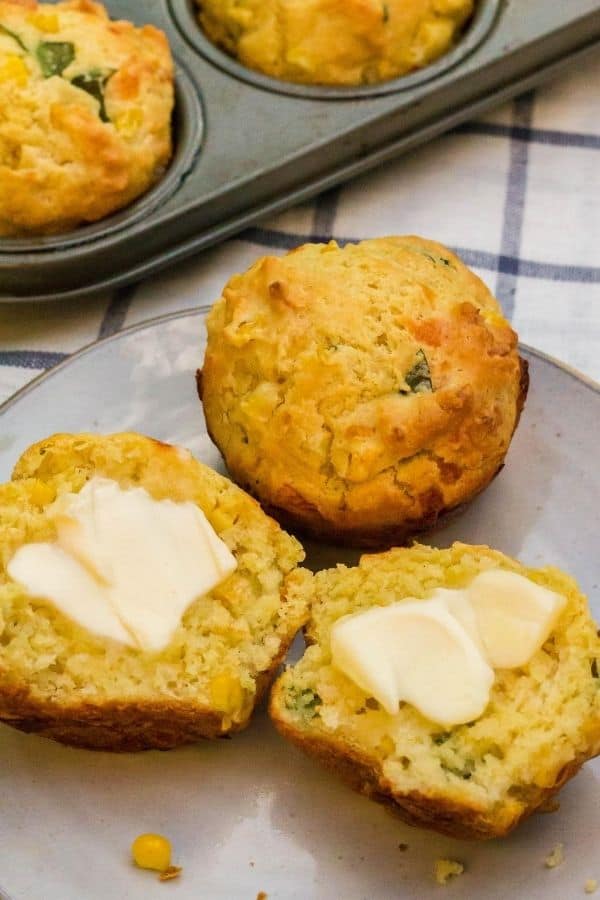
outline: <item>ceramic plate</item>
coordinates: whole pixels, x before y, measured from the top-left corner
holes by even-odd
[[[11,900],[165,900],[254,900],[261,890],[272,900],[419,900],[435,897],[535,900],[583,897],[585,880],[600,877],[597,837],[600,830],[600,765],[591,762],[561,793],[558,813],[534,816],[506,840],[479,844],[455,841],[404,825],[380,807],[356,795],[278,737],[262,709],[246,732],[227,741],[208,742],[176,751],[120,755],[79,751],[0,727],[0,885]],[[596,618],[600,618],[600,593],[598,587],[600,388],[531,349],[523,350],[531,365],[531,393],[503,473],[467,511],[427,539],[443,547],[456,539],[493,545],[533,566],[551,561],[574,574],[590,597]],[[136,430],[189,447],[202,461],[222,470],[222,461],[206,435],[193,375],[203,356],[203,310],[155,320],[88,348],[27,387],[0,409],[0,477],[4,481],[24,447],[53,432]],[[145,830],[168,834],[183,872],[179,880],[163,884],[151,873],[135,869],[128,859],[132,838]],[[442,890],[433,880],[433,865],[438,856],[463,861],[465,873]],[[314,567],[357,558],[338,548],[309,546],[309,561]],[[543,861],[557,843],[564,843],[564,863],[552,870]]]

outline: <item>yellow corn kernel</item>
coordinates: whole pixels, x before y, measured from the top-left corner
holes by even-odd
[[[119,133],[126,137],[132,137],[139,129],[143,120],[143,115],[141,110],[137,108],[133,108],[127,110],[115,118],[114,123]]]
[[[20,86],[24,86],[29,79],[29,71],[22,57],[15,54],[7,54],[4,58],[0,60],[0,82],[13,81]]]
[[[243,700],[243,692],[238,679],[231,675],[226,673],[215,676],[211,681],[210,686],[211,702],[218,709],[227,713],[232,713],[237,711],[241,708]]]
[[[59,29],[59,21],[56,13],[39,11],[29,13],[26,17],[27,22],[42,32],[51,33],[56,33]]]
[[[219,534],[232,526],[234,522],[234,516],[230,513],[220,508],[216,508],[213,512],[210,513],[210,522],[212,526]]]
[[[141,868],[164,872],[169,868],[171,857],[171,845],[168,839],[161,835],[150,833],[146,833],[138,836],[134,841],[131,848],[132,857],[136,865]]]
[[[420,48],[425,61],[435,58],[448,49],[453,39],[455,26],[452,20],[444,18],[431,18],[422,22],[417,32],[416,43]]]
[[[53,501],[56,495],[55,489],[49,485],[39,480],[32,486],[30,495],[32,503],[38,506],[45,506]]]

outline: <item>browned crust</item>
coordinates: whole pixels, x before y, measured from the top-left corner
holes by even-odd
[[[226,737],[247,727],[254,711],[272,683],[293,639],[293,634],[284,644],[268,669],[258,673],[255,680],[256,690],[251,703],[244,708],[242,720],[236,721],[209,707],[189,702],[171,700],[141,701],[82,702],[67,706],[34,698],[26,685],[9,685],[0,683],[0,721],[23,732],[37,734],[75,747],[116,752],[128,752],[155,749],[165,750],[206,739]]]
[[[178,700],[168,695],[152,697],[81,700],[69,703],[52,701],[51,694],[39,696],[32,692],[26,680],[0,664],[0,721],[26,733],[35,733],[77,747],[119,752],[152,749],[168,749],[205,738],[210,739],[227,736],[243,729],[248,725],[254,710],[268,690],[302,622],[290,621],[278,634],[280,641],[279,649],[266,668],[253,674],[255,692],[246,691],[244,705],[235,717],[193,699]],[[28,448],[15,464],[12,482],[38,476],[47,444],[58,446],[72,442],[73,435],[59,434],[41,441]],[[165,442],[139,435],[124,434],[100,439],[124,439],[121,449],[126,455],[130,438],[145,443],[157,459],[172,471],[185,471],[189,465],[187,458],[181,458],[179,449]],[[286,576],[280,589],[280,601],[283,606],[286,602]],[[259,513],[257,503],[247,496],[243,501]],[[203,466],[206,473],[219,481],[225,480],[215,472]],[[276,522],[270,522],[269,527],[278,532]]]
[[[518,803],[511,804],[510,810],[486,811],[471,805],[459,803],[439,794],[428,794],[417,791],[402,792],[394,788],[382,773],[378,760],[363,753],[342,740],[295,727],[278,713],[277,685],[272,692],[269,713],[278,731],[301,750],[317,760],[356,791],[386,806],[403,821],[412,826],[424,827],[454,838],[484,840],[506,836],[523,821],[546,805],[567,781],[575,775],[590,756],[582,753],[562,768],[552,786],[545,788],[533,785],[518,789]]]
[[[289,497],[289,505],[285,507],[267,502],[257,494],[251,481],[245,479],[241,472],[231,472],[232,476],[239,485],[258,500],[266,513],[276,519],[284,529],[318,540],[355,547],[384,550],[407,544],[416,536],[445,524],[447,520],[463,511],[491,482],[500,472],[504,465],[503,461],[495,471],[470,494],[454,505],[443,505],[443,495],[438,491],[430,491],[424,504],[426,512],[421,518],[407,520],[380,528],[358,529],[340,526],[328,519],[324,518],[316,507],[297,495]],[[516,414],[511,438],[515,432],[524,408],[529,388],[529,368],[527,360],[519,356],[519,389],[516,401]],[[203,373],[199,368],[196,373],[196,385],[199,398],[203,405]],[[221,452],[220,446],[205,416],[207,432],[211,440]]]

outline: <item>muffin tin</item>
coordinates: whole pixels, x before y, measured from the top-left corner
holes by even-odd
[[[349,88],[316,87],[285,83],[248,70],[212,45],[203,35],[196,21],[191,0],[160,0],[140,6],[137,0],[108,0],[110,16],[152,23],[166,30],[176,61],[175,155],[164,178],[142,198],[115,215],[63,235],[37,239],[0,239],[0,300],[46,300],[81,296],[133,282],[227,237],[258,220],[369,169],[561,71],[563,67],[597,51],[600,38],[600,1],[570,0],[569,4],[548,4],[547,0],[480,0],[475,17],[456,48],[422,71],[382,84]]]

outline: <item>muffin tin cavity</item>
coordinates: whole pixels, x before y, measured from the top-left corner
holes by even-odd
[[[185,39],[210,62],[232,76],[262,89],[291,96],[327,100],[376,97],[410,89],[435,79],[455,66],[473,51],[486,37],[494,23],[503,0],[478,0],[472,17],[458,43],[435,61],[407,75],[378,83],[354,86],[323,86],[302,84],[285,81],[262,74],[247,67],[219,48],[204,34],[197,17],[197,8],[192,0],[169,0],[170,11]]]
[[[92,224],[81,226],[66,233],[59,233],[47,236],[17,237],[0,237],[0,253],[15,253],[20,254],[69,248],[99,240],[142,220],[174,194],[193,167],[202,146],[204,135],[204,116],[198,87],[180,63],[176,62],[175,81],[175,100],[172,123],[173,137],[173,156],[165,172],[144,195],[123,209]]]

